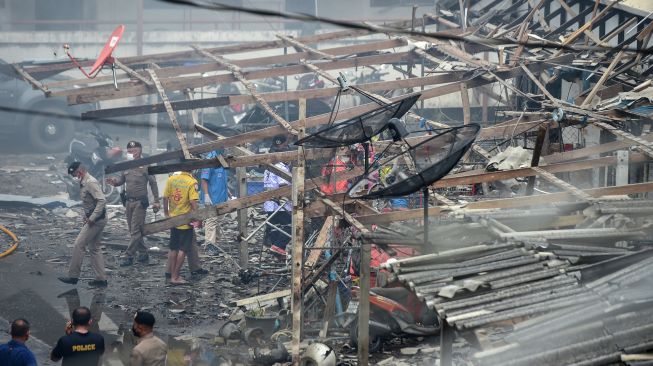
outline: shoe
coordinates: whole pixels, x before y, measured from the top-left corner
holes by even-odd
[[[121,259],[120,265],[121,267],[125,267],[133,265],[133,257],[125,257]]]
[[[89,285],[95,287],[107,287],[108,285],[108,284],[107,280],[93,280],[88,282]]]
[[[67,284],[76,285],[78,281],[78,278],[66,277],[58,277],[58,279],[62,282]]]
[[[138,255],[137,260],[140,263],[145,264],[149,263],[149,255],[146,253],[142,253]]]
[[[196,270],[195,270],[191,272],[191,275],[205,275],[209,273],[209,271],[205,269],[201,268]]]
[[[274,254],[285,257],[287,256],[287,252],[283,249],[274,245],[273,244],[270,248],[270,251]]]

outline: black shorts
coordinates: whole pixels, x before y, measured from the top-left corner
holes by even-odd
[[[194,231],[193,229],[184,229],[172,228],[170,237],[169,246],[169,250],[176,251],[180,250],[185,252],[189,252],[193,241]]]

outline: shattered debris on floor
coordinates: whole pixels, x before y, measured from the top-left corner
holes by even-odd
[[[62,123],[48,118],[71,119],[87,128],[71,128],[70,154],[1,154],[0,159],[0,224],[5,228],[0,245],[0,327],[18,317],[29,317],[33,327],[31,345],[41,364],[50,365],[47,354],[73,308],[88,304],[96,318],[93,331],[102,332],[108,344],[104,365],[126,365],[135,340],[130,331],[134,313],[140,309],[156,314],[156,332],[168,343],[168,365],[407,365],[651,365],[653,345],[650,275],[653,268],[653,173],[652,9],[633,1],[587,0],[442,0],[361,3],[361,14],[407,14],[409,18],[376,24],[280,13],[282,30],[266,41],[230,42],[225,32],[210,48],[199,33],[193,45],[175,44],[173,51],[144,37],[143,13],[152,10],[140,3],[138,28],[129,41],[137,44],[138,56],[132,56],[112,38],[97,65],[113,72],[81,79],[75,61],[0,63],[1,74],[75,110],[75,116],[53,114],[36,104],[25,110],[2,104],[2,111],[31,115],[27,138],[42,121],[41,138],[56,136]],[[150,259],[124,267],[121,258],[129,243],[127,216],[110,178],[141,167],[159,181],[159,191],[174,172],[227,168],[226,199],[171,218],[147,208],[143,231]],[[69,162],[85,155],[108,202],[101,244],[109,279],[106,290],[85,285],[94,273],[86,258],[79,284],[73,288],[56,280],[67,271],[75,238],[85,221],[79,201],[79,184],[65,172]],[[188,223],[194,224],[202,271],[181,268],[186,285],[165,279],[171,228]],[[121,147],[131,139],[141,139],[149,155],[130,160]],[[226,5],[189,2],[175,11],[210,11],[224,11]],[[210,244],[204,223],[217,218],[218,241]],[[230,6],[237,14],[255,12],[258,1],[245,8]],[[315,1],[313,14],[328,10],[325,1]],[[143,53],[145,46],[166,49],[165,53]],[[317,20],[324,28],[305,27]],[[344,7],[339,0],[327,6]]]

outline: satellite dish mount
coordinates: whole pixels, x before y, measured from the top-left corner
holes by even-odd
[[[117,46],[124,32],[124,25],[119,25],[113,32],[105,44],[99,56],[88,73],[70,53],[70,46],[65,43],[63,47],[66,53],[73,63],[87,78],[92,79],[96,77],[105,64],[111,65],[114,84],[115,89],[118,90],[115,66],[115,60],[112,56],[112,53]]]

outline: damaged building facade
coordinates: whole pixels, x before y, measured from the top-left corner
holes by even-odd
[[[109,221],[103,239],[110,284],[106,290],[81,291],[81,300],[104,306],[105,319],[98,328],[115,341],[104,364],[121,364],[130,340],[128,315],[147,308],[162,320],[160,332],[168,336],[168,364],[270,364],[279,363],[308,364],[639,365],[650,364],[653,338],[650,281],[653,230],[650,205],[653,95],[651,54],[652,10],[648,2],[596,0],[385,1],[372,0],[361,7],[362,20],[343,21],[321,0],[299,15],[288,1],[259,19],[283,19],[283,24],[320,24],[300,31],[284,28],[240,42],[210,41],[206,32],[158,50],[147,43],[147,30],[127,31],[111,56],[102,60],[104,71],[93,78],[82,77],[77,67],[88,70],[95,61],[18,62],[2,65],[2,73],[24,81],[44,95],[84,109],[75,116],[3,105],[4,112],[73,120],[77,126],[124,129],[127,139],[140,138],[150,154],[139,159],[109,161],[97,172],[99,181],[141,166],[162,183],[173,173],[220,167],[228,169],[231,199],[167,219],[149,211],[144,229],[153,264],[125,269],[116,264],[127,235],[125,215],[116,193],[107,191]],[[25,302],[62,316],[81,301],[78,292],[56,297],[55,288],[27,291],[30,281],[45,281],[68,264],[69,252],[52,243],[72,243],[77,216],[74,199],[32,198],[37,192],[12,191],[2,199],[1,223],[6,230],[7,254],[0,256],[3,276],[27,268],[30,275],[5,288],[3,319],[32,316],[19,311]],[[165,284],[163,259],[171,227],[219,218],[219,242],[205,242],[203,229],[197,229],[200,260],[209,273],[182,287]],[[182,6],[163,3],[165,11],[209,11],[224,17],[260,15],[254,5],[183,2]],[[62,168],[57,156],[31,174],[50,175],[64,188],[68,176],[48,172]],[[35,334],[44,350],[52,341],[47,320],[37,320]],[[114,28],[98,21],[92,30],[107,37]],[[8,176],[26,171],[4,163]],[[381,9],[397,9],[390,19],[381,19]],[[270,231],[287,244],[269,243]],[[277,178],[274,188],[265,180],[272,174]],[[72,55],[85,54],[71,42]],[[96,138],[111,139],[95,130]]]

